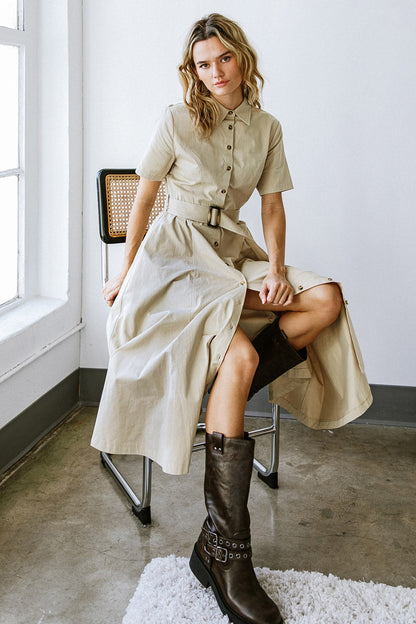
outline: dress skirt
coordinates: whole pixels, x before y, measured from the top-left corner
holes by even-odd
[[[238,324],[251,339],[276,317],[272,312],[242,311],[247,288],[259,291],[268,269],[267,255],[255,242],[245,224],[240,221],[234,231],[220,227],[216,228],[164,211],[153,224],[141,245],[111,310],[107,326],[109,349],[109,365],[92,440],[92,446],[109,453],[144,455],[156,461],[166,473],[183,474],[188,472],[194,438],[204,396],[214,379]],[[308,359],[269,385],[269,400],[282,406],[307,426],[314,428],[335,428],[355,419],[368,408],[372,400],[359,348],[345,303],[338,319],[309,346]],[[332,279],[287,266],[287,277],[296,294],[320,284],[330,283]]]

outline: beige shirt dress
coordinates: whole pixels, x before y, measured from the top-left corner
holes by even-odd
[[[292,189],[292,184],[284,152],[280,123],[270,114],[252,107],[245,101],[233,111],[222,108],[222,116],[210,139],[202,140],[197,137],[184,103],[168,107],[137,170],[138,175],[154,181],[166,178],[168,198],[165,210],[155,221],[143,241],[111,310],[107,326],[110,356],[108,370],[92,440],[92,446],[109,453],[145,455],[155,461],[169,474],[182,474],[188,472],[194,437],[204,395],[214,379],[238,324],[251,339],[275,317],[274,313],[243,311],[246,288],[259,290],[268,268],[267,255],[254,241],[245,223],[239,220],[239,210],[256,188],[261,195]],[[285,408],[303,423],[314,428],[336,428],[361,415],[371,404],[372,399],[359,348],[345,304],[340,317],[309,346],[307,360],[269,385],[269,400]],[[287,266],[287,276],[296,294],[332,279]]]

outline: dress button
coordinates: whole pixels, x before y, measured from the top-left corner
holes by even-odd
[[[226,189],[222,189],[221,192],[223,194],[227,193],[226,192]]]
[[[214,242],[214,247],[218,247],[219,246],[219,242],[217,241]]]
[[[230,150],[232,149],[232,146],[231,145],[227,145],[227,149]]]
[[[231,124],[229,124],[228,129],[232,130],[233,129],[233,125]]]
[[[303,286],[301,285],[299,285],[298,288],[299,291],[303,290]]]
[[[228,171],[232,170],[231,169],[231,166],[227,166],[226,169]]]
[[[229,111],[228,114],[228,115],[232,115],[233,113],[233,111]]]

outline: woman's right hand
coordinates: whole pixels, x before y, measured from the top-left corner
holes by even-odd
[[[106,302],[110,307],[113,305],[114,301],[118,294],[125,278],[125,273],[122,272],[107,281],[102,291]]]

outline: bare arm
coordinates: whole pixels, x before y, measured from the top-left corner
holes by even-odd
[[[271,303],[283,305],[288,305],[292,303],[293,299],[293,289],[286,279],[285,258],[286,221],[281,192],[268,194],[262,196],[262,208],[261,212],[264,236],[269,257],[269,271],[263,282],[261,290],[259,295],[262,303]]]
[[[108,305],[112,306],[142,241],[151,210],[154,204],[158,190],[160,185],[160,181],[150,181],[141,177],[139,184],[138,191],[130,214],[126,238],[124,257],[120,273],[108,281],[103,290],[104,297]]]

